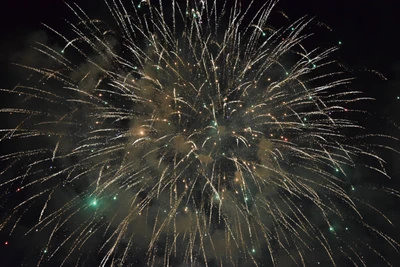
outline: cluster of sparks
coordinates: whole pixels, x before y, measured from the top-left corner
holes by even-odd
[[[356,264],[366,264],[350,243],[336,256],[327,237],[335,230],[329,219],[332,214],[341,218],[346,215],[334,203],[338,200],[345,203],[363,225],[397,248],[396,242],[363,221],[357,207],[359,200],[349,194],[354,188],[346,170],[356,165],[355,159],[361,156],[373,159],[377,164],[364,166],[387,176],[383,166],[384,160],[373,152],[373,146],[361,142],[364,138],[349,134],[363,129],[351,119],[351,104],[366,99],[360,92],[348,90],[346,86],[350,81],[340,70],[334,71],[336,63],[328,58],[337,48],[308,50],[301,44],[310,35],[303,32],[311,21],[303,18],[282,29],[271,29],[268,19],[276,2],[268,0],[254,11],[254,2],[242,7],[241,1],[160,1],[156,4],[110,1],[105,2],[117,26],[114,32],[102,21],[89,18],[78,6],[71,7],[80,22],[70,24],[74,37],[69,37],[51,28],[67,45],[59,51],[45,44],[38,44],[37,50],[53,61],[52,68],[25,67],[40,75],[39,86],[18,86],[11,90],[1,90],[23,98],[22,108],[8,107],[0,110],[19,122],[10,129],[3,129],[2,142],[29,142],[29,146],[20,145],[18,149],[0,157],[8,166],[2,173],[22,167],[20,173],[0,183],[0,187],[26,193],[25,199],[13,208],[1,225],[14,224],[13,229],[31,206],[42,203],[38,220],[29,232],[51,230],[39,263],[50,261],[59,253],[65,253],[64,263],[78,254],[92,238],[100,236],[104,239],[96,248],[102,255],[100,266],[127,266],[136,252],[143,248],[148,266],[168,266],[180,261],[190,266],[209,265],[214,261],[220,266],[260,265],[260,256],[269,254],[273,264],[278,266],[281,255],[285,254],[298,265],[307,265],[307,256],[317,246],[321,247],[330,263],[336,265],[335,258],[345,256]],[[60,193],[79,187],[79,192],[59,206],[52,204]],[[325,232],[306,214],[310,210],[318,214],[329,231]]]

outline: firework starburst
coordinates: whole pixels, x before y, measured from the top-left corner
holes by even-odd
[[[352,104],[369,98],[346,87],[351,79],[330,56],[336,49],[307,48],[302,44],[310,36],[305,29],[313,21],[307,18],[299,19],[280,29],[272,29],[269,18],[276,1],[268,1],[260,6],[252,2],[245,6],[241,1],[161,1],[105,2],[113,19],[109,22],[90,18],[79,6],[69,6],[78,18],[78,23],[69,23],[71,32],[63,33],[46,26],[66,44],[61,50],[38,43],[36,48],[53,62],[50,68],[26,66],[38,80],[38,85],[20,85],[5,93],[22,97],[23,101],[1,109],[16,125],[3,130],[2,140],[16,148],[0,157],[6,166],[1,186],[24,196],[5,217],[2,226],[11,225],[11,232],[26,214],[39,210],[36,221],[28,233],[43,232],[47,239],[38,265],[54,261],[55,255],[62,254],[64,264],[69,261],[82,262],[89,246],[102,257],[95,263],[104,266],[128,266],[141,257],[142,263],[151,266],[169,266],[180,264],[187,266],[260,266],[268,254],[273,265],[289,262],[307,266],[316,247],[327,260],[327,264],[337,265],[336,259],[343,257],[357,265],[365,264],[356,247],[366,244],[359,240],[347,242],[335,233],[334,219],[350,217],[396,248],[398,243],[365,222],[358,207],[361,201],[350,194],[354,187],[348,171],[367,158],[361,165],[387,176],[381,159],[361,134],[364,129],[354,121]],[[338,244],[342,247],[338,252],[331,247]],[[10,176],[9,170],[19,170]]]

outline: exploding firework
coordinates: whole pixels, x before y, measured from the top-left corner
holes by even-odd
[[[303,42],[310,36],[304,30],[312,22],[304,17],[279,30],[269,26],[269,17],[277,1],[268,1],[260,6],[252,2],[246,6],[240,1],[139,1],[126,3],[105,1],[113,22],[91,19],[79,6],[69,6],[78,18],[78,23],[69,23],[72,32],[64,33],[47,27],[66,43],[61,50],[39,42],[36,49],[52,61],[51,68],[27,66],[39,83],[29,86],[19,85],[6,93],[24,99],[0,110],[9,115],[11,128],[3,129],[2,140],[14,148],[0,158],[6,164],[0,186],[10,193],[2,197],[15,205],[6,215],[1,226],[11,225],[11,234],[24,216],[36,211],[37,219],[27,233],[45,235],[46,239],[38,265],[54,262],[62,256],[61,264],[81,264],[94,255],[91,262],[103,266],[125,266],[142,264],[152,266],[242,266],[270,264],[314,265],[316,249],[328,265],[337,265],[337,259],[343,257],[357,265],[365,265],[358,246],[365,246],[386,261],[384,257],[362,240],[347,240],[337,233],[334,221],[350,218],[383,239],[396,249],[396,242],[364,221],[358,205],[364,201],[350,194],[355,188],[348,174],[358,164],[385,175],[384,162],[375,152],[353,115],[362,111],[352,109],[352,104],[368,98],[345,87],[351,80],[330,56],[337,48],[307,50]]]

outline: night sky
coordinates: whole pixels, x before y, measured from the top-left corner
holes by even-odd
[[[282,10],[292,19],[308,15],[328,25],[333,31],[319,29],[312,41],[321,41],[321,46],[341,44],[341,50],[334,55],[352,70],[352,75],[356,78],[351,87],[365,92],[377,100],[360,107],[368,110],[370,114],[366,119],[366,124],[370,131],[400,137],[400,39],[399,35],[400,19],[400,6],[398,1],[390,0],[375,1],[323,0],[281,0],[276,10]],[[11,88],[21,80],[25,79],[26,71],[12,64],[18,61],[28,65],[37,63],[42,59],[31,54],[30,46],[37,40],[58,44],[46,34],[46,29],[41,23],[47,24],[59,29],[65,26],[63,18],[73,21],[74,16],[61,0],[3,0],[0,7],[0,71],[1,75],[0,88]],[[11,237],[5,232],[0,232],[0,266],[36,266],[37,260],[35,256],[43,252],[39,244],[42,241],[40,237],[20,239],[27,226],[21,225]],[[399,199],[383,194],[367,196],[372,203],[393,222],[394,226],[390,227],[377,220],[375,213],[365,214],[364,219],[374,225],[378,225],[395,240],[400,241],[400,226]],[[382,176],[378,178],[367,172],[354,170],[353,175],[358,177],[360,184],[371,186],[375,184],[400,190],[400,154],[385,152],[384,158],[388,161],[387,170],[392,179],[390,180]],[[101,14],[105,9],[97,10],[99,0],[75,0],[85,10],[91,10],[95,16]],[[383,256],[394,266],[400,266],[400,256],[392,249]],[[366,231],[356,231],[359,238],[370,238]],[[379,241],[372,241],[371,246],[375,247],[386,246]],[[400,150],[400,142],[390,143],[395,149]],[[10,207],[0,205],[0,213]],[[372,258],[367,266],[377,266]],[[8,103],[1,94],[0,104]],[[308,266],[321,266],[316,263]],[[66,0],[67,4],[74,2]],[[352,235],[351,230],[347,234]]]

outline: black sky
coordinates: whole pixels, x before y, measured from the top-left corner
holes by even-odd
[[[283,10],[290,18],[295,19],[307,14],[319,21],[326,23],[333,31],[329,33],[330,37],[329,42],[342,42],[339,58],[348,66],[354,70],[354,74],[357,79],[354,86],[377,99],[369,109],[373,116],[370,124],[373,129],[379,124],[383,132],[400,137],[400,100],[396,98],[400,95],[400,2],[395,0],[299,0],[281,0],[277,8]],[[61,0],[3,0],[0,5],[0,88],[9,88],[16,84],[20,73],[19,68],[10,64],[21,59],[35,38],[44,38],[42,33],[47,31],[41,22],[58,28],[66,26],[63,18],[74,20],[74,16]],[[6,237],[2,234],[0,238],[0,260],[5,260],[9,266],[19,266],[20,258],[25,258],[25,266],[29,266],[29,260],[23,255],[29,252],[19,249],[16,253],[11,244],[5,245]],[[388,170],[392,177],[392,181],[382,181],[385,185],[400,190],[399,156],[394,154],[388,154]],[[400,217],[397,210],[399,202],[391,202],[385,203],[386,212],[395,223],[400,223]],[[102,0],[76,0],[75,2],[82,6],[84,10],[92,9],[96,14],[97,3]],[[393,237],[400,241],[400,227],[396,226],[390,230]],[[390,261],[400,263],[398,255],[388,255]],[[387,79],[387,81],[373,74],[374,70],[382,73]],[[400,149],[399,143],[397,143],[396,149]],[[7,101],[0,98],[0,103]],[[67,0],[68,4],[74,2]]]

